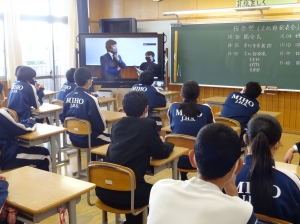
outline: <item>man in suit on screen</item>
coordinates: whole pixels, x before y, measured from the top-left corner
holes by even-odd
[[[100,59],[101,66],[102,70],[102,76],[104,80],[116,80],[121,79],[120,70],[126,68],[126,64],[123,62],[121,57],[118,53],[117,48],[117,42],[111,39],[109,39],[106,43],[106,45],[107,53],[101,56]]]

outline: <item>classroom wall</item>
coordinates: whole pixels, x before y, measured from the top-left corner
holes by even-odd
[[[98,32],[98,23],[99,19],[108,18],[124,18],[131,17],[135,18],[139,21],[154,21],[176,19],[176,16],[163,16],[162,12],[174,11],[192,10],[210,8],[215,8],[236,7],[235,0],[216,0],[212,1],[194,0],[163,0],[159,2],[154,2],[151,0],[89,0],[90,20],[90,26],[91,32]],[[281,112],[281,114],[278,118],[285,132],[296,133],[300,133],[300,92],[280,92],[276,95],[262,94],[258,99],[262,110],[277,111]],[[236,12],[218,13],[204,14],[182,15],[179,16],[181,22],[196,22],[219,21],[257,20],[261,18],[260,11],[247,11],[245,12]],[[283,19],[300,18],[300,8],[289,8],[287,9],[276,9],[264,11],[265,19]],[[201,93],[200,99],[215,96],[227,96],[233,89],[224,88],[200,87]],[[181,86],[177,85],[170,85],[169,90],[180,90]],[[213,112],[218,112],[221,108],[213,108]],[[179,98],[174,100],[180,100]]]

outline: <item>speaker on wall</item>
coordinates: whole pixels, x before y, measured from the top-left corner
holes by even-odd
[[[99,32],[102,33],[136,33],[137,31],[137,23],[135,18],[117,18],[115,19],[100,19],[99,22]]]

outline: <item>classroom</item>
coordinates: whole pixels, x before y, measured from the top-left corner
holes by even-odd
[[[58,101],[58,93],[66,81],[66,73],[70,68],[74,68],[87,67],[90,71],[92,78],[81,86],[86,86],[94,94],[103,122],[97,131],[104,135],[114,133],[115,124],[129,116],[123,108],[122,101],[134,85],[133,90],[144,92],[148,89],[137,82],[143,71],[142,66],[147,58],[152,57],[158,66],[151,68],[154,75],[154,87],[166,101],[165,105],[150,108],[146,116],[159,117],[156,123],[160,125],[158,134],[163,141],[174,143],[175,147],[168,158],[152,159],[150,163],[152,175],[145,175],[145,181],[152,184],[165,179],[181,180],[184,171],[179,172],[177,163],[181,156],[187,156],[190,149],[194,148],[196,134],[190,143],[166,137],[172,130],[169,107],[175,102],[183,102],[182,92],[183,84],[190,80],[197,81],[199,93],[195,99],[201,105],[208,104],[216,123],[222,122],[221,114],[227,96],[233,92],[241,92],[248,81],[259,82],[263,90],[256,99],[259,105],[258,115],[269,115],[279,122],[282,129],[282,133],[276,153],[273,158],[277,168],[285,169],[300,176],[300,154],[294,152],[291,164],[284,163],[284,158],[300,140],[300,88],[298,84],[300,68],[300,43],[296,42],[300,39],[300,0],[219,0],[211,1],[189,0],[12,0],[0,1],[0,81],[4,86],[5,101],[0,105],[0,109],[9,108],[9,97],[14,90],[17,77],[17,66],[28,66],[36,72],[35,81],[45,89],[40,108],[31,110],[32,115],[43,122],[26,131],[35,131],[17,135],[18,145],[27,148],[35,146],[47,148],[50,153],[43,155],[49,158],[49,173],[47,180],[43,180],[43,172],[26,165],[19,169],[0,169],[0,183],[3,175],[9,182],[7,205],[12,206],[14,201],[23,193],[24,206],[18,209],[26,211],[19,213],[19,223],[77,223],[82,224],[105,223],[109,224],[117,223],[116,219],[125,219],[125,215],[117,216],[113,213],[106,214],[96,206],[89,205],[98,200],[95,190],[95,182],[89,183],[88,176],[84,173],[88,163],[95,158],[99,161],[110,153],[109,142],[93,145],[94,150],[78,150],[70,146],[72,140],[66,132],[76,135],[76,129],[84,127],[81,123],[67,119],[73,111],[90,98],[66,98]],[[110,46],[117,45],[118,70],[113,78],[104,70],[105,54],[114,58],[114,48],[110,53],[106,45],[108,39],[117,40]],[[30,202],[31,198],[25,197],[27,189],[38,198],[47,195],[40,203]],[[288,219],[284,221],[270,216],[257,217],[261,220],[272,219],[278,223],[295,223]],[[230,125],[237,134],[243,133],[242,126],[231,121]],[[62,182],[66,184],[57,195],[55,190],[48,187]],[[197,178],[197,170],[191,167],[186,179]],[[9,192],[19,192],[19,184],[25,184],[21,194],[14,196]],[[16,121],[20,120],[14,111],[7,111]],[[124,21],[135,27],[128,32]],[[252,101],[242,101],[238,102],[252,107]],[[37,177],[41,178],[38,183],[41,187],[32,185]],[[290,27],[289,32],[280,30],[281,26]],[[66,112],[63,104],[70,104],[70,111]],[[26,180],[22,178],[28,173],[34,174]],[[106,22],[110,27],[111,31],[104,31]],[[241,33],[245,27],[249,27],[249,33]],[[256,28],[255,32],[250,31],[250,26]],[[60,116],[65,112],[64,123]],[[5,129],[0,125],[0,134]],[[90,125],[94,133],[93,120]],[[275,25],[278,31],[271,30]],[[52,199],[56,206],[51,207]],[[118,21],[120,25],[112,28]],[[189,119],[182,116],[181,121]],[[79,160],[79,151],[83,152]],[[106,215],[108,220],[102,222]]]

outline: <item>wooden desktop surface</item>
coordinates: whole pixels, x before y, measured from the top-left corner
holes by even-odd
[[[39,109],[32,109],[31,112],[34,113],[45,113],[58,111],[62,110],[62,106],[58,105],[45,103],[44,105],[43,103],[42,107],[41,105]]]
[[[223,104],[225,101],[227,97],[223,97],[215,96],[216,97],[212,97],[201,99],[202,100],[206,102],[204,103],[208,103],[210,102]]]
[[[126,114],[122,112],[117,112],[111,111],[101,110],[101,112],[103,115],[107,123],[108,122],[114,122],[120,120],[124,117],[126,116]]]
[[[152,111],[163,111],[168,110],[172,103],[169,103],[169,101],[166,105],[166,107],[153,108]]]
[[[259,110],[257,113],[257,115],[261,115],[264,114],[269,115],[275,117],[279,116],[281,113],[281,112],[266,111]],[[214,114],[220,116],[221,112],[217,112],[217,113]]]
[[[39,138],[49,137],[52,135],[54,135],[65,132],[68,129],[61,127],[59,127],[51,125],[37,123],[36,126],[37,124],[36,130],[25,134],[23,135],[19,135],[18,138],[19,138],[31,141],[36,139]]]
[[[170,162],[179,157],[182,155],[186,154],[189,150],[188,148],[177,147],[175,146],[172,152],[169,156],[168,158],[162,159],[156,159],[152,158],[150,162],[151,167],[152,166],[156,166],[157,167]],[[91,150],[91,154],[92,153],[102,156],[106,156],[107,151],[109,144],[107,144],[102,146]]]
[[[165,96],[178,95],[180,94],[180,91],[159,91],[161,94]]]
[[[44,96],[49,96],[54,95],[59,92],[56,91],[44,90]]]
[[[171,130],[170,126],[166,126],[162,128],[161,131],[169,132],[169,133],[173,131]],[[242,128],[238,127],[231,126],[231,127],[235,132],[240,133],[241,129]]]
[[[69,201],[95,188],[95,184],[69,177],[60,175],[27,166],[25,167],[19,168],[2,174],[9,183],[7,203],[12,206],[20,209],[31,214],[39,214]]]
[[[275,167],[281,169],[290,170],[288,171],[295,173],[299,178],[300,176],[300,167],[298,165],[285,163],[283,162],[275,162]]]
[[[117,98],[113,98],[103,97],[99,97],[97,98],[100,104],[101,103],[106,103],[113,102],[117,100]]]

